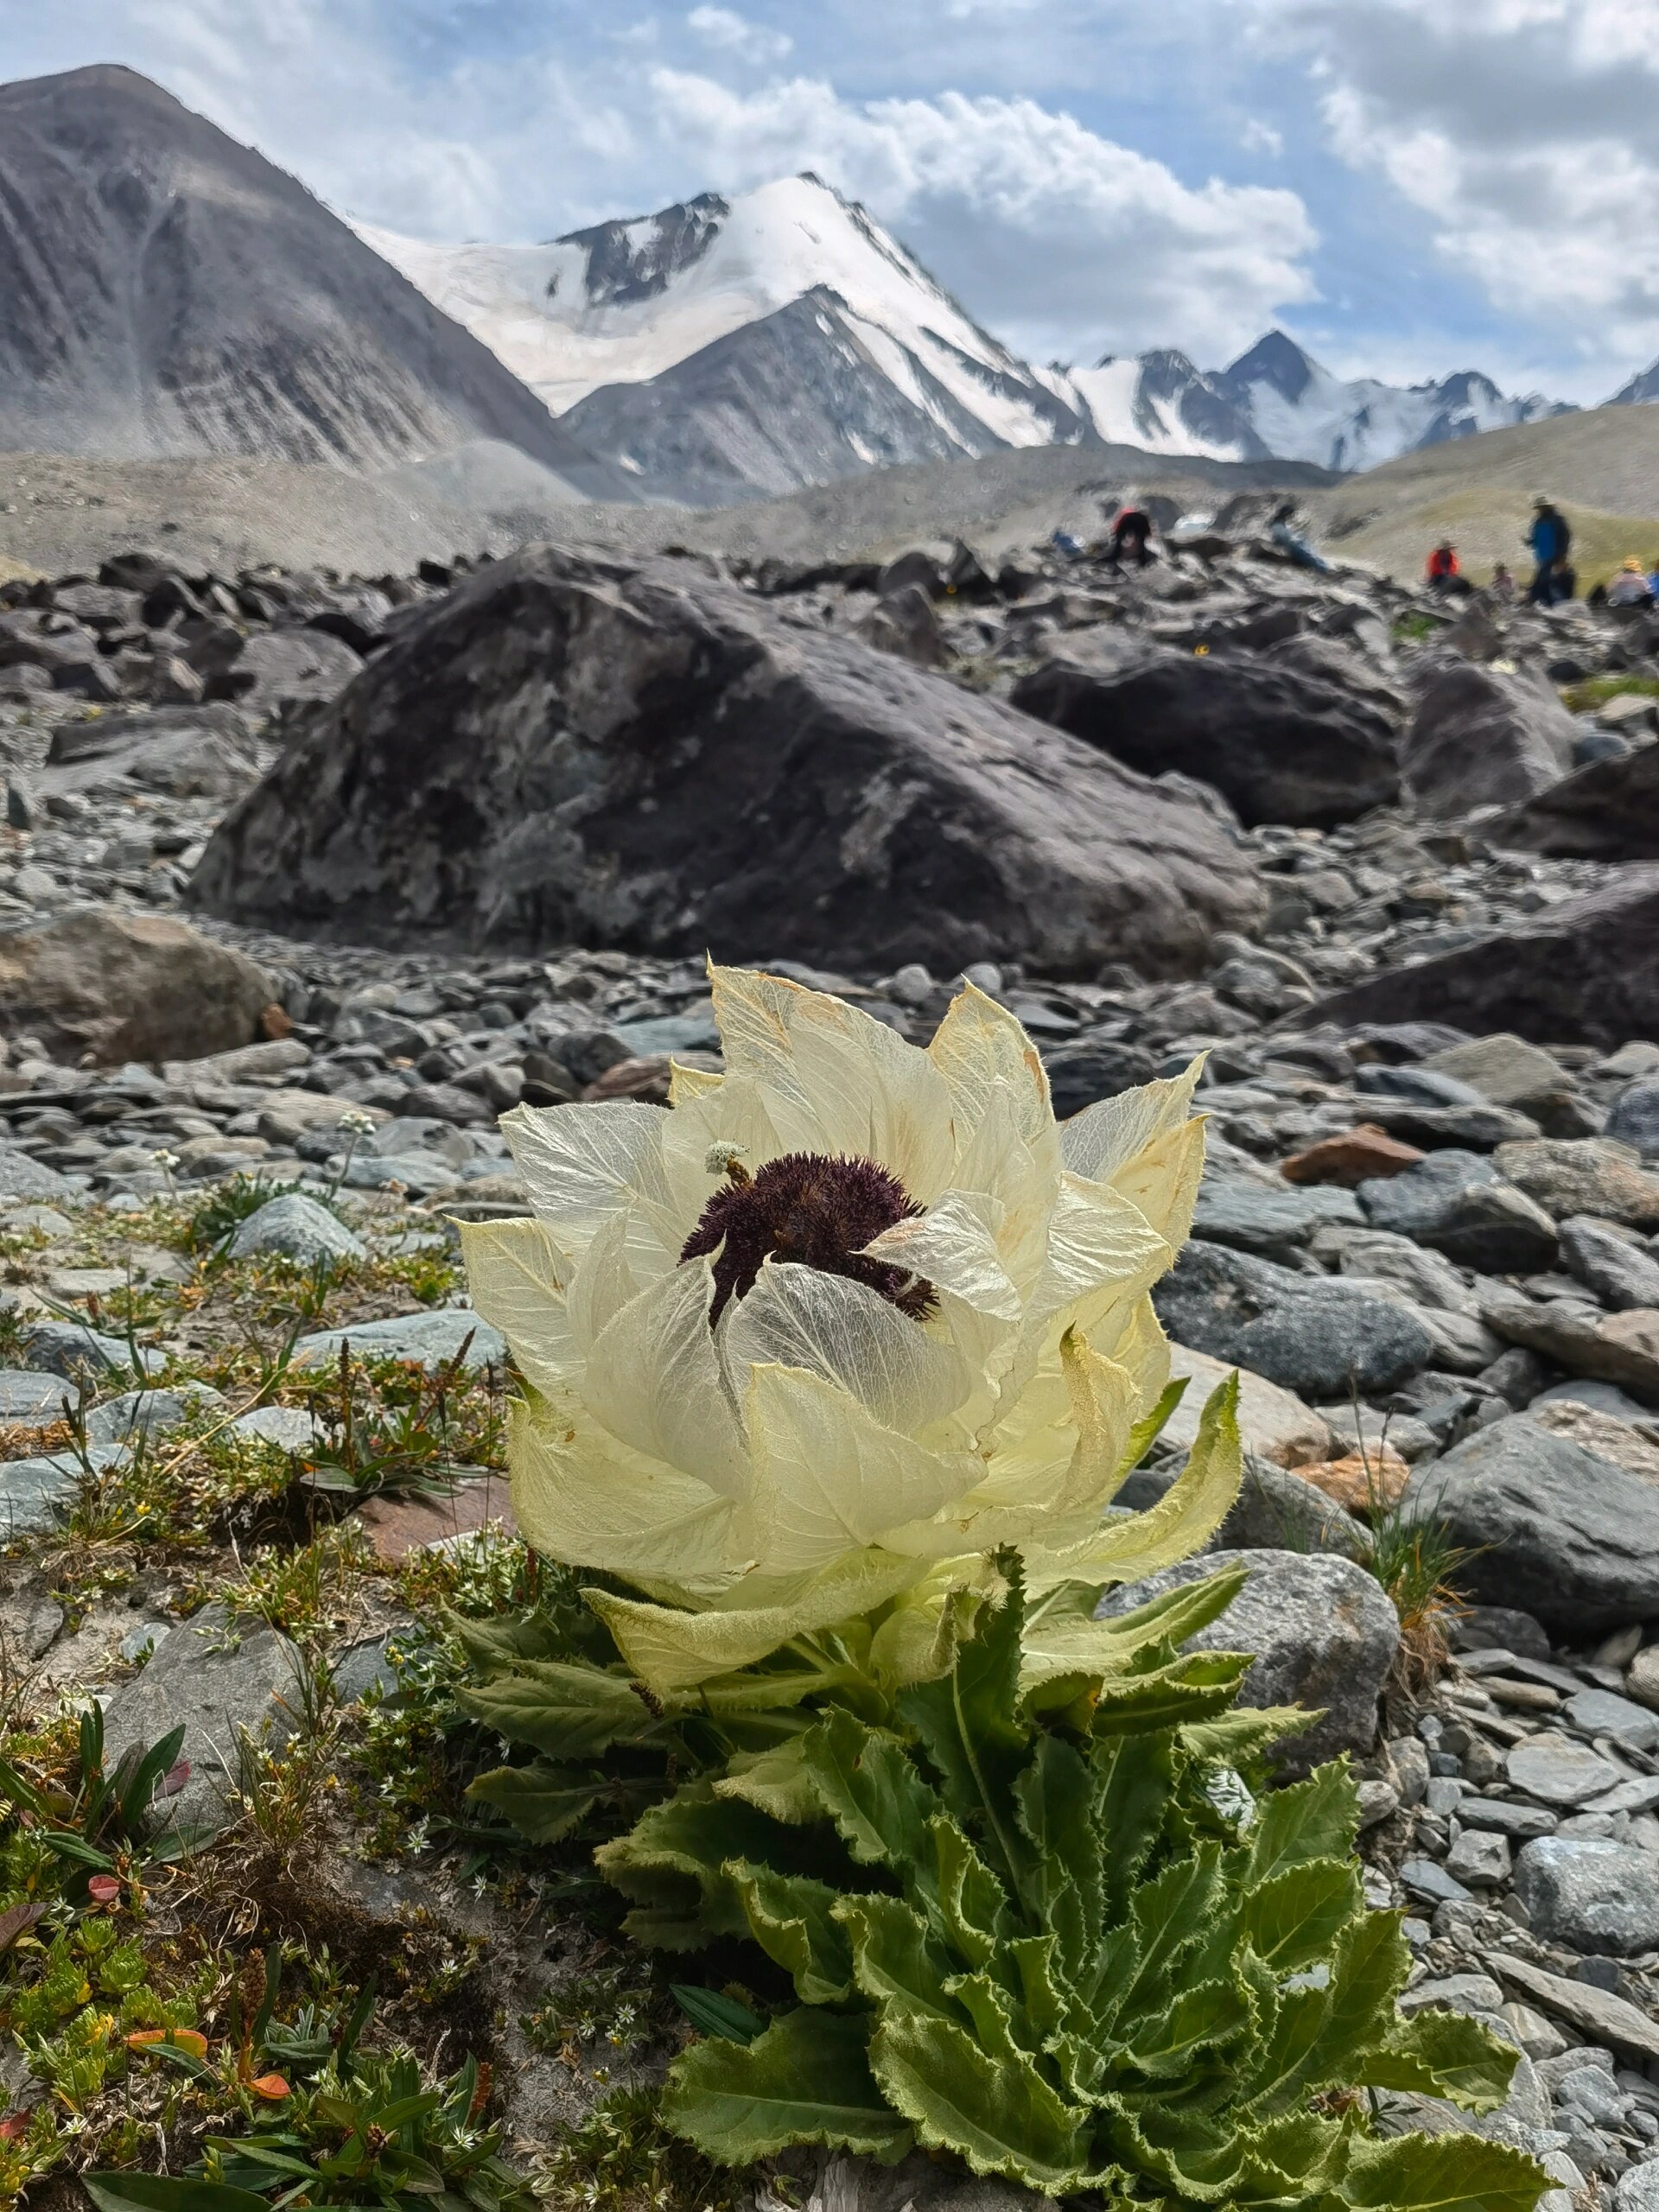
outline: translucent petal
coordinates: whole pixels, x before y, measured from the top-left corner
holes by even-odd
[[[862,1249],[866,1254],[921,1276],[978,1310],[1009,1320],[1019,1320],[1023,1312],[1021,1299],[1002,1263],[996,1235],[1002,1209],[986,1193],[953,1190],[921,1217],[899,1222]]]
[[[718,1089],[726,1078],[720,1072],[684,1065],[671,1058],[669,1103],[671,1109],[677,1109]]]
[[[685,1587],[717,1587],[735,1578],[751,1556],[742,1510],[682,1471],[628,1449],[597,1423],[569,1394],[534,1408],[518,1403],[512,1409],[510,1447],[514,1515],[526,1541],[537,1551],[569,1564],[633,1579],[667,1578]]]
[[[751,1075],[733,1075],[719,1079],[717,1086],[685,1103],[667,1116],[662,1147],[663,1175],[675,1213],[680,1249],[725,1177],[710,1172],[709,1154],[715,1145],[733,1147],[750,1173],[787,1148],[772,1124],[760,1084]]]
[[[544,1225],[532,1218],[461,1224],[462,1248],[474,1306],[482,1317],[504,1332],[521,1372],[537,1390],[545,1393],[560,1389],[581,1366],[582,1357],[572,1337],[556,1250]]]
[[[947,1185],[952,1161],[950,1091],[926,1054],[854,1007],[774,976],[713,967],[711,988],[728,1068],[756,1077],[785,1149],[816,1150],[874,1159],[897,1175],[912,1198],[925,1203]]]
[[[742,1603],[753,1586],[760,1595],[760,1578],[746,1578],[728,1590],[720,1608],[692,1612],[631,1599],[598,1590],[584,1592],[587,1602],[611,1630],[632,1670],[659,1695],[690,1688],[766,1656],[785,1643],[874,1610],[916,1581],[922,1571],[915,1561],[874,1550],[859,1550],[842,1556],[822,1572],[789,1578],[766,1577],[764,1602],[753,1606]]]
[[[713,1295],[712,1273],[706,1259],[686,1262],[649,1285],[610,1319],[589,1351],[580,1393],[594,1416],[624,1444],[691,1474],[721,1495],[743,1498],[749,1487],[748,1452],[719,1359],[708,1316]]]
[[[1033,1152],[1052,1151],[1058,1166],[1057,1139],[1047,1079],[1039,1052],[1016,1017],[971,984],[957,994],[926,1051],[950,1090],[958,1161],[983,1118],[995,1085],[1005,1086],[1014,1107],[1014,1127]],[[952,1180],[976,1188],[971,1178],[957,1173]]]
[[[679,1243],[670,1246],[673,1230],[661,1166],[660,1146],[671,1117],[661,1108],[633,1102],[608,1102],[535,1109],[521,1106],[503,1116],[500,1125],[530,1196],[532,1211],[548,1226],[561,1250],[577,1257],[611,1216],[624,1211],[631,1218],[630,1241],[639,1263],[654,1272],[678,1256]]]
[[[1110,1181],[1121,1167],[1154,1141],[1188,1119],[1205,1059],[1200,1054],[1179,1077],[1158,1081],[1096,1103],[1059,1125],[1059,1141],[1065,1166],[1071,1172],[1093,1181]]]
[[[567,1294],[569,1324],[578,1354],[585,1360],[610,1319],[636,1296],[642,1287],[630,1263],[628,1215],[620,1210],[611,1216],[591,1239],[571,1274]]]
[[[803,1370],[849,1391],[885,1427],[912,1433],[948,1416],[966,1397],[975,1379],[955,1349],[930,1337],[921,1325],[865,1285],[806,1267],[767,1262],[752,1291],[728,1310],[722,1347],[740,1398],[747,1389],[748,1367],[772,1364]]]
[[[1028,1307],[1028,1322],[1041,1322],[1084,1300],[1104,1286],[1120,1287],[1127,1295],[1140,1296],[1173,1264],[1175,1255],[1170,1244],[1153,1229],[1139,1209],[1109,1184],[1090,1183],[1069,1173],[1062,1180],[1050,1219],[1047,1261]]]
[[[1205,1160],[1205,1122],[1197,1117],[1161,1134],[1111,1176],[1111,1186],[1136,1206],[1152,1227],[1177,1249],[1190,1235]]]
[[[779,1367],[752,1369],[746,1411],[754,1472],[753,1506],[761,1557],[771,1569],[785,1572],[817,1567],[853,1548],[874,1544],[888,1527],[931,1516],[942,1506],[971,1489],[980,1472],[979,1462],[964,1453],[928,1452],[914,1440],[878,1426],[846,1393],[808,1373]]]
[[[1028,1298],[1040,1274],[1046,1255],[1049,1218],[1058,1180],[1058,1147],[1052,1142],[1033,1150],[1019,1131],[1017,1103],[1007,1085],[1000,1082],[990,1089],[979,1127],[957,1166],[954,1183],[958,1190],[988,1193],[992,1200],[997,1249],[1002,1266],[1024,1300]]]

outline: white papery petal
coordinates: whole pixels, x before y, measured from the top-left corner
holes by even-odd
[[[645,1287],[607,1322],[589,1351],[581,1388],[582,1397],[595,1419],[631,1447],[685,1471],[722,1495],[741,1498],[748,1489],[748,1457],[737,1413],[729,1395],[708,1319],[714,1289],[709,1262],[700,1259],[685,1263]]]
[[[512,1430],[513,1513],[526,1542],[553,1559],[635,1580],[666,1582],[688,1592],[718,1589],[741,1571],[753,1554],[744,1510],[729,1498],[717,1496],[691,1476],[628,1448],[568,1394],[537,1409],[515,1405]]]
[[[661,1162],[660,1147],[670,1117],[661,1107],[620,1101],[532,1109],[520,1105],[502,1117],[500,1125],[529,1195],[532,1211],[548,1227],[560,1249],[575,1259],[613,1215],[625,1211],[630,1217],[630,1245],[641,1272],[655,1272],[677,1258]]]
[[[1058,1147],[1047,1079],[1039,1052],[1016,1017],[970,984],[956,996],[926,1051],[950,1092],[958,1166],[951,1179],[961,1187],[990,1187],[961,1169],[963,1157],[983,1119],[993,1091],[1001,1085],[1013,1103],[1012,1127],[1033,1154],[1050,1154],[1058,1168]]]
[[[922,1326],[864,1284],[805,1266],[766,1262],[751,1291],[728,1308],[722,1326],[723,1351],[740,1400],[747,1388],[747,1367],[773,1364],[805,1370],[849,1392],[882,1427],[912,1433],[945,1418],[965,1400],[975,1379],[954,1349],[929,1337]]]
[[[1066,1169],[1091,1181],[1112,1180],[1117,1170],[1153,1141],[1190,1118],[1193,1096],[1205,1064],[1202,1054],[1178,1077],[1159,1081],[1094,1103],[1058,1126],[1058,1139]]]
[[[1109,1284],[1128,1296],[1139,1296],[1173,1263],[1174,1251],[1151,1227],[1138,1209],[1109,1185],[1091,1184],[1069,1174],[1062,1181],[1050,1219],[1046,1263],[1027,1311],[1028,1324],[1041,1323]]]
[[[979,1464],[967,1454],[929,1452],[912,1440],[880,1427],[846,1393],[808,1373],[777,1367],[752,1369],[746,1411],[754,1469],[753,1511],[762,1557],[772,1573],[814,1568],[853,1548],[878,1543],[888,1527],[928,1517],[972,1485]]]
[[[460,1224],[463,1253],[474,1307],[505,1335],[521,1372],[535,1389],[544,1393],[559,1389],[579,1370],[582,1357],[572,1335],[556,1247],[544,1225],[532,1218]]]
[[[988,1089],[979,1127],[958,1164],[954,1184],[958,1190],[987,1193],[994,1201],[997,1250],[1003,1268],[1018,1289],[1022,1303],[1032,1294],[1046,1261],[1049,1222],[1059,1174],[1058,1147],[1052,1142],[1032,1148],[1020,1133],[1018,1102],[1007,1085],[999,1081]]]
[[[784,1148],[872,1159],[898,1178],[912,1198],[925,1203],[949,1183],[953,1155],[950,1091],[926,1054],[854,1007],[771,976],[717,968],[711,969],[711,989],[728,1067],[756,1078]]]
[[[1203,1118],[1196,1118],[1163,1133],[1112,1174],[1112,1187],[1137,1207],[1154,1230],[1176,1249],[1190,1236],[1204,1166],[1206,1125]]]
[[[567,1294],[568,1323],[579,1356],[585,1360],[612,1318],[639,1294],[643,1284],[632,1268],[629,1249],[629,1218],[625,1211],[617,1211],[601,1226],[590,1242],[571,1275]]]
[[[1024,1310],[1020,1294],[1003,1265],[997,1236],[1004,1209],[987,1193],[954,1190],[921,1217],[902,1220],[861,1248],[863,1254],[918,1275],[980,1311],[1017,1322]]]

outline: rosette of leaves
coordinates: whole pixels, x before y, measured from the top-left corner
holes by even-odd
[[[1179,1641],[1225,1608],[1239,1578],[1215,1577],[1117,1621],[1028,1622],[1015,1564],[1007,1596],[939,1681],[903,1693],[895,1729],[836,1709],[787,1744],[688,1785],[597,1855],[605,1873],[632,1902],[630,1933],[670,1948],[744,1936],[760,1948],[797,2001],[753,2037],[710,2036],[677,2060],[665,2092],[668,2122],[715,2158],[741,2164],[809,2142],[893,2160],[918,2145],[1055,2196],[1095,2189],[1112,2202],[1368,2208],[1530,2208],[1547,2178],[1519,2152],[1468,2134],[1377,2136],[1359,2090],[1415,2091],[1481,2113],[1503,2102],[1516,2055],[1474,2020],[1433,2012],[1402,2019],[1394,2004],[1411,1964],[1397,1914],[1367,1910],[1353,1853],[1357,1794],[1342,1762],[1257,1802],[1240,1773],[1301,1717],[1236,1707],[1244,1657],[1179,1652]],[[1115,1676],[1086,1656],[1109,1634],[1133,1652]]]

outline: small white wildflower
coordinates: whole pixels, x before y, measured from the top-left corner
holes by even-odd
[[[372,1135],[377,1125],[372,1116],[360,1109],[352,1109],[341,1115],[338,1126],[340,1130],[355,1136]]]
[[[730,1176],[740,1162],[747,1147],[728,1141],[716,1141],[709,1146],[705,1155],[705,1172],[711,1176]]]
[[[154,1149],[150,1155],[153,1165],[162,1173],[170,1173],[180,1166],[181,1162],[179,1155],[164,1147]]]

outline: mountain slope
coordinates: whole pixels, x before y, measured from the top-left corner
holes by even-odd
[[[1607,403],[1611,405],[1624,405],[1659,404],[1659,359],[1656,359],[1647,369],[1636,376]]]
[[[226,454],[376,467],[479,438],[513,443],[563,478],[575,498],[637,498],[623,477],[585,453],[483,343],[446,317],[289,176],[131,71],[101,67],[0,86],[0,448],[128,457]]]
[[[1537,395],[1510,399],[1478,372],[1465,372],[1414,387],[1392,386],[1374,379],[1340,379],[1324,368],[1283,332],[1268,333],[1214,380],[1218,388],[1274,454],[1344,471],[1363,470],[1425,447],[1571,411]]]

